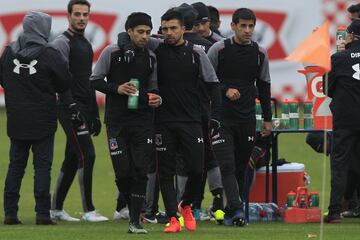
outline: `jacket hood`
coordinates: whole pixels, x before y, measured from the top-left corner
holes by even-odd
[[[16,41],[11,44],[11,47],[15,54],[23,58],[32,59],[37,57],[42,51],[42,50],[47,43],[50,36],[51,24],[52,20],[50,15],[41,12],[29,11],[25,16],[23,20],[23,33],[21,33],[19,37]]]

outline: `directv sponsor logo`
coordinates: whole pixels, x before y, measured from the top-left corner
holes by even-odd
[[[121,155],[122,153],[122,151],[120,150],[118,151],[110,152],[111,157],[112,156]]]
[[[351,58],[359,58],[360,57],[360,53],[358,52],[356,53],[351,53]]]
[[[82,135],[86,135],[90,133],[89,132],[87,129],[86,131],[82,131],[78,132],[77,133],[78,136]]]
[[[225,143],[225,139],[220,139],[218,140],[214,141],[213,140],[212,145],[220,144],[221,143]]]
[[[156,147],[156,151],[162,152],[167,151],[167,148],[165,147]]]

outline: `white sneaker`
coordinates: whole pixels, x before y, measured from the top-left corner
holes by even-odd
[[[129,210],[127,208],[123,208],[118,212],[119,211],[115,211],[113,216],[113,220],[128,220],[129,218]]]
[[[109,219],[107,217],[103,216],[100,214],[96,212],[96,210],[93,211],[84,213],[83,217],[81,218],[85,221],[92,222],[99,222],[108,221]]]
[[[75,222],[79,222],[80,220],[80,219],[72,217],[66,212],[63,210],[50,210],[50,213],[51,219],[58,221],[64,221]]]

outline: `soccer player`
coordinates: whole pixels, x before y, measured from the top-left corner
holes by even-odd
[[[332,69],[329,73],[327,94],[332,100],[330,107],[333,117],[332,151],[330,155],[331,169],[331,194],[330,192],[329,214],[325,217],[324,222],[329,223],[341,223],[341,202],[345,192],[349,173],[350,166],[355,166],[355,176],[359,170],[358,166],[359,154],[358,147],[360,143],[359,132],[360,126],[359,122],[360,118],[359,112],[355,110],[360,106],[360,100],[359,96],[360,92],[360,76],[354,71],[360,63],[358,56],[360,49],[360,20],[356,19],[347,27],[346,46],[345,50],[337,52],[331,56],[331,65]],[[355,160],[355,164],[351,162]]]
[[[90,87],[89,78],[92,71],[93,52],[92,47],[88,40],[83,35],[89,19],[90,9],[90,3],[85,0],[71,0],[68,4],[68,16],[69,26],[68,30],[56,38],[53,42],[63,55],[67,61],[72,75],[72,86],[70,90],[60,96],[58,104],[59,114],[59,120],[63,128],[67,138],[66,142],[65,157],[57,181],[55,192],[53,198],[51,215],[55,220],[74,221],[79,221],[79,219],[72,217],[64,211],[63,206],[66,196],[77,172],[80,186],[84,214],[82,218],[86,221],[93,222],[106,221],[109,219],[96,212],[92,199],[92,177],[95,158],[95,151],[91,136],[92,134],[96,136],[100,133],[101,125],[94,89]],[[73,119],[78,121],[70,121]]]
[[[245,170],[254,146],[256,125],[255,116],[255,108],[256,86],[258,89],[258,93],[264,116],[264,124],[261,133],[262,136],[269,136],[271,131],[270,83],[269,64],[266,50],[262,48],[255,42],[251,40],[252,35],[256,24],[256,16],[252,10],[245,8],[241,8],[236,10],[232,16],[232,20],[231,27],[235,34],[233,37],[217,42],[211,47],[208,53],[209,58],[214,67],[221,83],[223,106],[221,114],[222,126],[218,135],[212,137],[214,151],[219,162],[223,181],[223,185],[227,199],[227,209],[224,221],[224,225],[244,225],[244,220],[243,205],[239,195],[243,190]]]
[[[200,188],[203,170],[203,152],[204,142],[201,125],[201,103],[198,91],[201,80],[205,83],[212,101],[212,119],[211,123],[212,129],[217,130],[219,126],[218,115],[220,104],[220,94],[216,75],[204,51],[199,47],[183,39],[185,28],[182,14],[170,8],[161,18],[161,26],[164,37],[164,41],[157,39],[150,39],[149,48],[154,50],[158,61],[158,75],[159,91],[163,99],[163,104],[156,110],[155,117],[156,130],[155,141],[158,156],[160,185],[167,215],[170,219],[170,225],[163,231],[167,233],[181,231],[181,227],[177,217],[177,209],[183,215],[185,228],[193,232],[196,228],[196,222],[192,214],[191,205]],[[182,200],[178,208],[174,183],[174,177],[176,173],[176,152],[183,156],[185,172],[188,178]],[[126,45],[128,37],[121,32],[119,40],[120,45]]]
[[[196,2],[198,3],[193,3],[192,5],[198,12],[198,16],[194,23],[193,31],[194,29],[194,31],[199,33],[200,35],[208,40],[213,43],[217,42],[223,39],[224,38],[220,35],[211,30],[210,26],[211,22],[209,9],[208,8],[205,4],[201,2]]]
[[[223,200],[222,196],[223,190],[219,165],[214,153],[211,145],[209,128],[210,114],[210,99],[204,84],[199,85],[199,93],[201,97],[202,109],[202,129],[204,136],[204,170],[208,174],[203,174],[202,185],[199,193],[195,198],[192,205],[194,216],[196,220],[210,220],[209,216],[201,210],[201,205],[204,195],[206,180],[208,177],[209,188],[214,198],[211,210],[212,215],[219,221],[223,221]],[[184,27],[185,25],[184,39],[202,48],[206,53],[213,44],[213,43],[203,37],[198,33],[193,31],[194,22],[197,19],[198,13],[195,8],[190,5],[184,3],[174,9],[182,14],[184,18]],[[177,176],[177,182],[179,197],[181,197],[185,187],[187,179],[182,169],[182,165],[180,160]]]
[[[110,153],[116,177],[116,182],[119,192],[121,192],[127,201],[130,213],[129,233],[138,233],[143,234],[148,232],[140,225],[140,215],[146,195],[147,173],[153,154],[155,150],[153,144],[153,133],[154,129],[153,122],[153,108],[158,107],[161,103],[161,99],[158,94],[156,59],[155,54],[145,47],[149,39],[152,28],[151,17],[145,13],[141,12],[136,12],[129,15],[126,22],[125,27],[134,47],[134,58],[131,63],[127,63],[124,56],[124,49],[115,44],[111,45],[104,49],[91,77],[91,84],[98,90],[106,94],[106,100],[105,121],[107,128],[108,141]],[[133,96],[134,94],[138,94],[138,104],[137,109],[133,109],[128,106],[129,97]],[[130,80],[136,78],[139,82],[138,90]],[[107,82],[103,81],[106,76]]]
[[[10,162],[5,182],[4,195],[4,206],[5,214],[4,225],[22,224],[17,215],[20,189],[28,158],[30,149],[33,153],[33,163],[35,171],[34,182],[34,193],[36,205],[36,224],[45,225],[55,224],[50,217],[50,172],[53,159],[54,135],[57,127],[56,92],[61,93],[68,89],[71,84],[69,71],[67,65],[60,52],[48,43],[51,26],[51,17],[45,13],[37,12],[28,12],[25,16],[23,22],[23,32],[16,41],[6,47],[0,59],[0,84],[4,88],[7,119],[7,132],[10,139]]]
[[[210,30],[221,36],[221,34],[219,30],[221,24],[220,15],[218,9],[213,6],[209,6],[211,5],[207,6],[209,11],[210,17]]]

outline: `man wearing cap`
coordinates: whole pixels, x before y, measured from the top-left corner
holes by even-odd
[[[241,8],[236,10],[232,16],[231,28],[235,33],[233,37],[215,43],[210,49],[208,53],[209,58],[215,69],[219,78],[221,84],[223,105],[221,114],[222,126],[218,135],[212,137],[212,142],[214,151],[219,162],[222,176],[223,184],[227,200],[227,209],[224,221],[224,225],[233,225],[231,224],[244,225],[243,205],[240,198],[244,189],[244,182],[245,170],[247,166],[254,146],[256,125],[255,118],[255,109],[256,87],[257,87],[263,114],[264,114],[264,122],[261,134],[263,136],[269,136],[271,132],[270,82],[269,63],[266,51],[251,39],[256,23],[256,16],[252,10],[245,8]]]
[[[201,204],[204,197],[204,193],[207,177],[208,179],[209,189],[214,197],[211,211],[217,221],[223,221],[223,200],[222,195],[223,191],[221,179],[220,169],[211,145],[209,128],[210,114],[210,98],[207,92],[205,84],[201,84],[199,87],[199,92],[201,97],[202,107],[202,128],[204,136],[204,169],[207,174],[203,174],[201,189],[200,193],[196,196],[192,205],[194,216],[196,220],[209,220],[209,216],[201,211]],[[191,5],[184,3],[173,9],[183,14],[185,28],[184,39],[203,48],[206,53],[213,43],[206,39],[201,37],[199,33],[193,31],[194,22],[197,19],[198,13]],[[181,169],[182,165],[181,163],[177,175],[177,184],[180,195],[184,190],[187,178]]]
[[[55,224],[50,217],[50,207],[51,203],[50,190],[50,172],[53,160],[54,136],[57,126],[56,93],[64,93],[71,85],[71,76],[65,60],[54,46],[48,44],[51,26],[51,17],[45,13],[37,12],[28,12],[25,16],[23,22],[23,31],[17,40],[5,48],[0,59],[0,85],[4,88],[7,119],[7,132],[10,139],[10,162],[6,177],[4,191],[4,207],[5,215],[4,224],[13,225],[22,223],[18,218],[18,206],[21,183],[27,164],[30,148],[33,154],[34,176],[34,194],[36,205],[36,224],[45,225]]]
[[[347,27],[346,46],[345,50],[333,54],[331,58],[331,63],[332,69],[329,73],[328,78],[328,96],[332,98],[330,106],[333,116],[333,147],[330,158],[331,164],[331,188],[329,210],[329,214],[325,217],[324,221],[328,223],[337,223],[341,222],[341,202],[344,195],[348,170],[354,153],[356,154],[355,158],[358,162],[360,157],[357,155],[360,142],[360,112],[356,110],[360,107],[360,20],[356,19]]]
[[[203,81],[206,85],[212,104],[211,128],[216,132],[219,126],[218,116],[220,105],[220,95],[217,77],[204,51],[199,47],[183,39],[183,34],[185,30],[183,16],[177,11],[170,9],[161,17],[161,26],[164,37],[164,41],[157,39],[150,39],[149,48],[154,49],[158,63],[158,76],[159,90],[163,99],[163,104],[156,109],[155,118],[156,127],[155,142],[158,155],[160,186],[167,214],[170,219],[170,226],[164,229],[165,233],[181,232],[181,227],[177,218],[177,209],[183,215],[185,228],[193,232],[196,228],[196,222],[192,214],[191,205],[200,188],[203,171],[203,152],[204,142],[201,124],[201,100],[198,93],[199,84]],[[181,203],[177,206],[176,192],[174,186],[174,177],[176,173],[176,153],[181,154],[184,164],[184,171],[188,177]],[[121,33],[119,37],[119,45],[123,46],[127,44],[128,36]]]
[[[210,17],[210,30],[221,36],[221,34],[219,30],[221,24],[220,15],[218,9],[213,6],[209,5],[210,6],[207,6],[209,11]]]
[[[97,90],[106,94],[105,122],[107,128],[108,144],[116,179],[115,181],[119,191],[123,194],[129,206],[130,214],[129,233],[147,233],[140,224],[140,215],[145,198],[147,179],[147,173],[154,150],[155,151],[153,143],[153,108],[158,107],[161,103],[161,99],[158,94],[156,59],[155,54],[145,47],[149,39],[151,33],[152,27],[151,17],[145,13],[141,12],[136,12],[129,15],[125,24],[125,28],[134,47],[134,58],[131,63],[127,63],[124,57],[124,49],[115,44],[110,45],[104,49],[96,65],[93,73],[90,78],[92,86]],[[128,104],[129,98],[138,95],[138,105],[136,109],[129,108]],[[138,89],[130,80],[137,79],[139,83]]]
[[[193,29],[194,31],[199,33],[200,35],[208,40],[213,43],[217,42],[223,39],[223,37],[216,33],[212,31],[211,32],[210,25],[211,20],[210,17],[210,13],[208,8],[204,3],[200,2],[197,2],[190,5],[195,8],[197,10],[198,14],[197,19],[194,21],[194,25]]]
[[[360,10],[360,3],[356,4],[354,4],[348,7],[347,10],[349,16],[349,20],[352,21],[359,18]],[[336,45],[337,51],[340,51],[345,50],[345,39],[337,39],[336,41]]]

